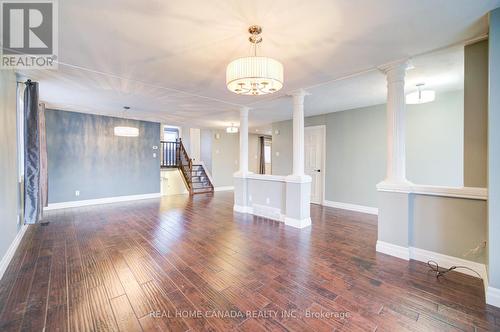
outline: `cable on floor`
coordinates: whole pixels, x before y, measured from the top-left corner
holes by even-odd
[[[454,270],[457,269],[465,269],[474,272],[478,277],[482,279],[482,276],[476,271],[468,267],[464,266],[453,266],[447,269],[439,267],[438,263],[430,259],[427,263],[428,267],[429,265],[430,270],[434,272],[436,276],[436,278],[443,276],[449,272]]]

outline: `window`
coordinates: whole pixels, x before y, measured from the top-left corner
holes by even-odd
[[[266,164],[270,164],[271,162],[271,146],[270,144],[266,142],[264,148],[264,160]]]
[[[179,137],[179,129],[171,127],[164,127],[163,138],[164,141],[173,142],[175,142]]]

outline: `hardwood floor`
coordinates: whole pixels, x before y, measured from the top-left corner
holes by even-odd
[[[146,331],[228,330],[251,331],[271,330],[280,331],[333,331],[443,331],[458,330],[471,331],[500,330],[500,309],[485,305],[482,280],[454,272],[439,280],[429,273],[426,264],[412,261],[408,262],[374,252],[377,233],[375,216],[316,206],[312,207],[312,228],[302,230],[286,227],[282,223],[232,212],[233,196],[228,192],[219,192],[212,196],[175,196],[166,198],[54,211],[47,214],[48,226],[30,226],[0,285],[0,331],[7,331]]]

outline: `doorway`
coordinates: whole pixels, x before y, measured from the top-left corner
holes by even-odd
[[[305,173],[312,177],[311,190],[311,203],[318,204],[323,204],[324,199],[325,181],[325,150],[326,128],[324,125],[319,126],[305,127],[304,133],[305,155]]]

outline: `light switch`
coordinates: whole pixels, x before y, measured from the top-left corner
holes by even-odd
[[[153,158],[156,158],[157,156],[157,154],[155,153],[153,153]]]
[[[276,156],[279,156],[280,154],[278,150],[276,153]]]

